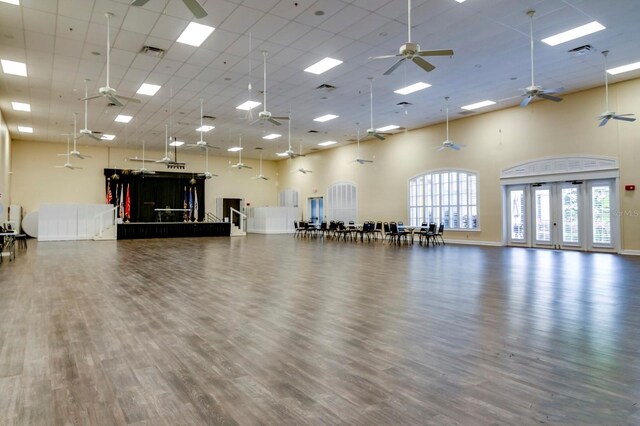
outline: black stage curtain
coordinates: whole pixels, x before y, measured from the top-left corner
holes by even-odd
[[[105,202],[110,188],[112,199],[111,204],[118,205],[121,197],[125,200],[129,188],[130,198],[130,217],[126,218],[131,222],[155,222],[159,220],[171,222],[182,222],[186,220],[187,213],[180,212],[162,213],[160,217],[154,209],[178,209],[189,208],[189,200],[191,196],[191,205],[195,207],[195,198],[197,194],[198,206],[197,212],[192,213],[188,220],[202,221],[205,213],[205,180],[201,178],[195,178],[192,174],[184,173],[158,172],[152,175],[135,175],[130,172],[117,169],[104,169],[105,179]]]

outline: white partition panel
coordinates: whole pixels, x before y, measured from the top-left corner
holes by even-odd
[[[247,233],[275,234],[290,233],[295,232],[294,221],[299,220],[299,208],[295,207],[251,207],[247,209]]]
[[[95,217],[102,212],[110,210],[113,206],[106,204],[42,204],[39,209],[38,232],[38,241],[47,241],[82,240],[92,239],[97,233]]]

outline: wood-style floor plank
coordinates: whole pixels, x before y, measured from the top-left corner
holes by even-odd
[[[250,235],[245,238],[212,238],[102,242],[33,242],[12,261],[0,264],[0,424],[19,425],[248,425],[271,424],[312,425],[443,425],[546,424],[613,425],[639,424],[640,406],[640,258],[614,255],[510,248],[391,246],[378,243],[349,243],[277,236]]]

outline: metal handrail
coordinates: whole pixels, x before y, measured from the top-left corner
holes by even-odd
[[[240,222],[240,229],[242,232],[246,232],[246,225],[247,215],[237,210],[232,207],[230,207],[230,220],[232,224],[233,222],[233,217],[234,213],[239,215],[241,219]]]
[[[112,225],[115,227],[115,235],[117,235],[117,212],[120,206],[116,206],[111,209],[103,211],[104,212],[99,213],[94,216],[94,225],[96,225],[95,229],[98,233],[94,236],[101,237],[107,228]],[[110,219],[105,220],[108,217]],[[112,215],[110,217],[107,215]]]
[[[224,222],[214,214],[211,212],[206,212],[205,219],[208,222]]]

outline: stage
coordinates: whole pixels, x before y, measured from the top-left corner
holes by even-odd
[[[142,222],[138,223],[128,223],[118,224],[117,229],[117,240],[132,239],[163,238],[199,237],[230,236],[231,228],[231,223],[205,222]]]

